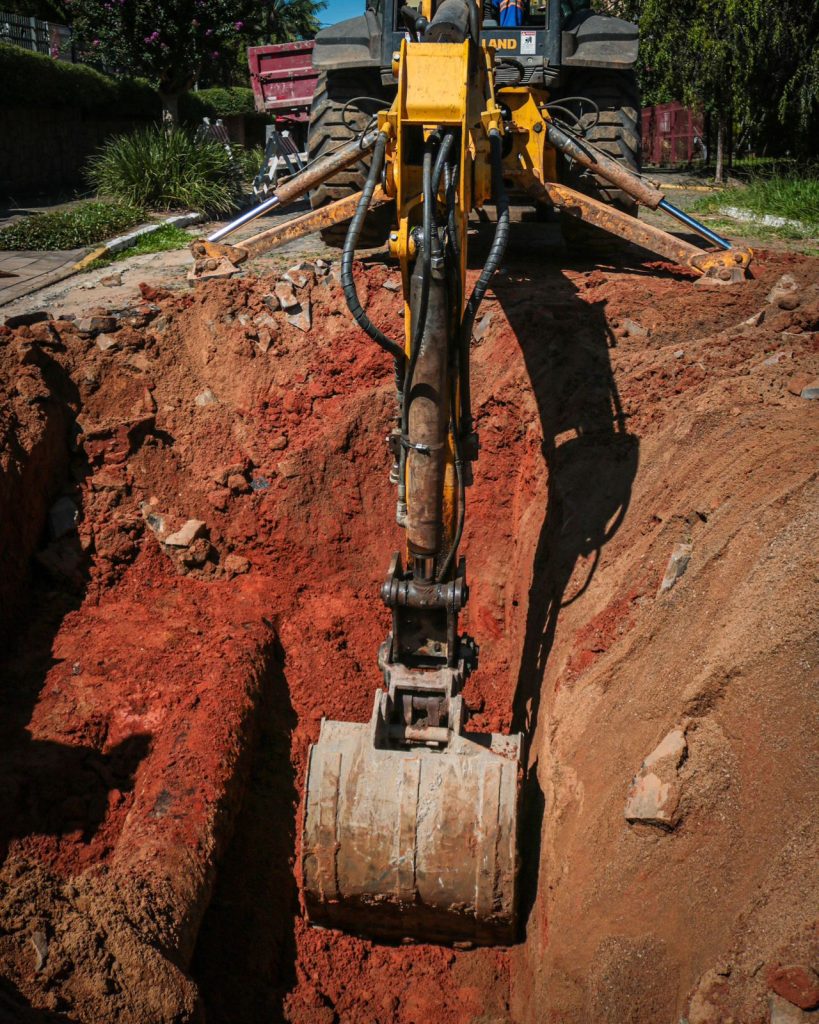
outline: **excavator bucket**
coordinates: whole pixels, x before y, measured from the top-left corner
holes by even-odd
[[[305,903],[312,923],[384,939],[489,945],[512,943],[516,921],[517,835],[521,735],[461,733],[462,697],[450,700],[449,726],[420,728],[391,723],[396,691],[377,692],[371,722],[362,724],[323,720],[318,742],[310,748],[302,851]]]

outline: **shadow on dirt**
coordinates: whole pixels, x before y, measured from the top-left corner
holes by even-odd
[[[29,451],[18,444],[12,428],[7,460],[0,475],[0,551],[5,556],[0,611],[0,862],[6,856],[10,840],[31,835],[57,835],[80,832],[88,843],[107,814],[109,793],[131,791],[138,764],[149,751],[150,735],[133,735],[105,754],[105,729],[102,723],[89,722],[76,744],[33,738],[28,725],[48,678],[54,695],[75,686],[83,665],[62,663],[52,655],[53,643],[65,617],[81,605],[87,586],[86,558],[76,533],[68,526],[55,541],[49,533],[47,511],[73,472],[75,479],[88,469],[81,455],[71,450],[70,439],[77,434],[75,414],[80,405],[78,392],[66,369],[40,346],[33,356],[49,392],[42,405],[48,409],[44,437]],[[53,723],[54,732],[66,731],[66,723],[58,720]]]
[[[64,1012],[55,1012],[33,1008],[30,1003],[10,980],[0,977],[0,1024],[80,1024],[77,1018],[68,1015]]]
[[[538,262],[538,276],[512,265],[493,281],[494,290],[520,344],[537,404],[543,436],[543,455],[548,476],[547,504],[535,554],[522,658],[513,703],[512,731],[522,731],[531,745],[538,718],[545,670],[554,641],[560,610],[584,594],[596,571],[603,546],[616,534],[627,512],[639,458],[639,440],[628,431],[609,355],[616,342],[607,321],[604,303],[584,301],[556,263]],[[536,839],[522,850],[521,917],[525,923],[537,894],[540,838],[545,802],[533,765],[524,784],[521,832]],[[567,592],[579,559],[591,560],[584,577]],[[595,270],[595,263],[583,267],[573,258],[573,268]]]
[[[286,656],[278,643],[272,654],[259,718],[260,728],[246,790],[232,840],[221,862],[211,902],[204,918],[190,973],[199,986],[209,1024],[250,1024],[283,1019],[282,1000],[295,983],[295,944],[293,923],[299,902],[293,868],[297,795],[291,758],[292,735],[297,719],[291,703],[284,669]]]

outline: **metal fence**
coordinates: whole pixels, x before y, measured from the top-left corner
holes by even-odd
[[[71,40],[71,33],[69,27],[56,23],[44,21],[31,17],[0,11],[0,42],[4,42],[57,58],[70,61],[74,60]]]

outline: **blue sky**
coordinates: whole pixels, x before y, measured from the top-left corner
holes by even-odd
[[[366,5],[365,0],[329,0],[326,8],[320,12],[320,19],[322,26],[329,25],[364,13]]]

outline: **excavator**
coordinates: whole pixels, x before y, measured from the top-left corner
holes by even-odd
[[[657,186],[644,178],[614,137],[599,132],[618,110],[597,96],[566,94],[568,72],[628,73],[636,58],[636,27],[583,9],[567,13],[557,0],[525,15],[522,26],[500,30],[491,7],[468,0],[421,0],[419,8],[388,4],[318,36],[314,57],[323,74],[314,104],[313,159],[266,200],[192,246],[195,279],[231,275],[253,256],[316,230],[342,245],[340,280],[351,316],[365,338],[382,349],[395,368],[396,409],[389,435],[397,523],[405,532],[405,551],[393,555],[379,595],[391,614],[391,629],[377,652],[381,677],[369,722],[323,721],[308,758],[301,845],[304,904],[311,923],[384,940],[470,945],[511,944],[517,937],[520,797],[524,763],[524,736],[467,731],[462,686],[477,662],[476,643],[459,631],[459,616],[469,597],[465,559],[460,551],[472,465],[479,451],[470,395],[470,345],[478,308],[501,261],[511,229],[512,202],[552,207],[586,228],[639,244],[718,286],[743,281],[752,257],[669,203]],[[404,312],[404,336],[392,338],[370,320],[358,296],[354,272],[355,252],[382,232],[386,209],[388,254],[400,265]],[[494,230],[485,263],[470,288],[467,274],[470,213],[494,206]],[[232,245],[223,238],[255,218],[310,193],[313,209]],[[333,101],[334,124],[346,126],[341,138],[327,142],[329,77],[368,74],[373,91]],[[635,218],[631,204],[665,212],[704,239],[703,248]]]

